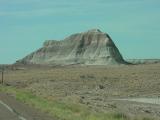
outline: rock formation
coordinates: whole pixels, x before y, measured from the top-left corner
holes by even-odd
[[[118,49],[108,34],[102,32],[98,29],[93,29],[86,32],[78,33],[72,35],[62,40],[56,41],[58,40],[48,40],[44,42],[43,47],[34,52],[22,59],[18,61],[18,63],[29,64],[45,64],[64,65],[76,64],[95,65],[122,64],[126,63],[123,58]]]

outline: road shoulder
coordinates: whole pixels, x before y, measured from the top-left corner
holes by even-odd
[[[14,97],[8,94],[4,93],[0,93],[0,100],[5,104],[11,108],[12,108],[15,113],[20,116],[22,116],[28,120],[53,120],[53,118],[39,110],[36,109],[30,106],[28,106],[28,105],[16,100]]]

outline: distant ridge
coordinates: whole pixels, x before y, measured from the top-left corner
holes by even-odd
[[[47,64],[66,65],[76,64],[93,65],[110,65],[121,64],[125,64],[128,62],[125,62],[117,47],[116,46],[109,35],[106,33],[102,32],[98,29],[92,29],[85,32],[79,33],[74,34],[62,40],[56,41],[58,40],[48,40],[44,42],[43,47],[32,53],[28,55],[24,58],[20,60],[17,61],[17,63],[26,64]]]

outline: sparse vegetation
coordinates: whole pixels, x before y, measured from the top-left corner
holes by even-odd
[[[13,88],[15,87],[0,86],[0,90],[1,92],[5,92],[13,95],[17,98],[16,99],[26,103],[26,104],[34,106],[36,108],[48,113],[53,116],[60,120],[133,120],[131,119],[125,115],[121,113],[104,113],[96,112],[91,110],[85,106],[81,104],[75,104],[67,102],[58,101],[56,100],[51,100],[53,101],[40,97],[39,97],[27,91],[21,89]],[[147,120],[151,120],[148,118],[143,118],[139,119],[137,120]],[[136,119],[133,119],[136,120]]]
[[[123,120],[121,119],[126,120],[126,116],[125,118],[124,115],[120,114],[113,114],[97,113],[93,111],[90,111],[86,106],[78,104],[68,103],[63,102],[54,100],[55,101],[50,101],[46,99],[36,96],[31,93],[27,91],[17,89],[12,87],[8,87],[0,86],[0,91],[6,92],[14,95],[16,98],[17,99],[30,105],[34,106],[34,107],[49,113],[50,114],[57,118],[61,120]]]
[[[107,118],[116,116],[117,117],[123,115],[123,120],[130,120],[128,116],[133,116],[130,118],[139,117],[135,120],[149,119],[148,116],[158,116],[159,110],[154,106],[150,105],[143,107],[145,105],[133,103],[131,104],[128,102],[112,101],[112,99],[133,97],[146,96],[152,97],[159,96],[160,91],[159,88],[160,80],[159,82],[160,74],[160,64],[155,64],[151,65],[127,66],[112,67],[94,66],[78,66],[50,67],[28,67],[22,66],[24,69],[5,70],[4,76],[6,85],[12,87],[7,87],[7,89],[16,89],[9,92],[17,91],[15,92],[21,101],[28,102],[36,107],[40,109],[42,108],[49,112],[50,114],[54,114],[56,117],[60,117],[68,120],[72,120],[71,118],[77,120],[81,120],[82,117],[85,120],[102,120]],[[149,110],[151,112],[145,112],[145,110]],[[109,115],[114,112],[114,115]],[[144,117],[140,118],[142,114]],[[115,118],[119,120],[121,118]],[[30,95],[28,94],[33,93]]]

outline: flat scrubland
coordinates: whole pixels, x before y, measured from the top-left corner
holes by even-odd
[[[13,94],[18,99],[29,104],[34,106],[39,109],[52,115],[58,119],[65,120],[151,120],[160,120],[160,105],[129,101],[119,99],[142,98],[160,98],[160,64],[158,63],[156,64],[135,65],[123,66],[125,65],[117,66],[75,66],[77,65],[69,66],[64,66],[46,67],[38,66],[40,67],[24,66],[15,66],[10,68],[5,71],[5,86],[0,86],[1,90]]]

